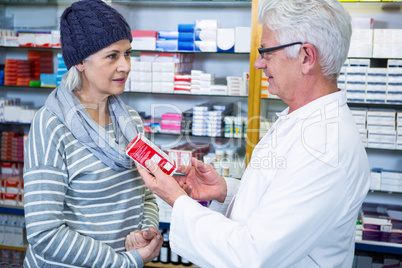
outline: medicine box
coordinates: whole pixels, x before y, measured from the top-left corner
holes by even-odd
[[[156,44],[157,32],[155,31],[136,30],[132,30],[132,36],[133,38],[131,43],[132,49],[139,50],[155,50],[156,48]]]
[[[172,175],[176,170],[177,168],[172,158],[170,157],[141,133],[136,136],[136,138],[126,147],[126,154],[134,160],[138,164],[149,172],[151,172],[145,165],[146,160],[151,160],[159,166],[162,171],[168,175]]]

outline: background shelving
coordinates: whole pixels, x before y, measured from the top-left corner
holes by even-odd
[[[355,249],[358,250],[364,251],[377,252],[391,254],[397,254],[401,255],[402,253],[402,244],[391,243],[385,242],[380,242],[363,240],[361,241],[356,241],[355,245]]]
[[[1,205],[0,208],[0,214],[6,214],[17,215],[24,216],[24,209],[23,207],[9,206]]]
[[[118,1],[114,0],[109,2],[121,12],[128,19],[132,29],[151,30],[175,30],[178,23],[190,23],[197,19],[219,19],[222,27],[249,26],[252,18],[251,10],[252,6],[252,1],[134,1]],[[55,0],[50,0],[46,2],[22,1],[8,1],[0,0],[0,14],[4,13],[13,14],[14,21],[18,22],[15,28],[28,28],[37,29],[41,28],[54,29],[58,28],[58,19],[64,9],[74,1],[70,0],[59,1]],[[150,106],[159,107],[155,114],[160,114],[165,111],[159,105],[163,103],[174,106],[183,111],[197,104],[212,100],[219,102],[235,102],[239,113],[244,113],[248,111],[248,97],[242,96],[181,95],[173,94],[128,92],[122,95],[126,102],[140,111],[150,111]],[[253,65],[249,61],[250,53],[194,53],[195,60],[194,69],[204,70],[215,74],[217,78],[222,80],[226,75],[239,75]],[[401,15],[402,2],[382,2],[358,3],[352,1],[343,3],[352,16],[369,16],[374,18],[374,28],[402,28]],[[37,107],[42,106],[52,88],[40,88],[1,86],[0,94],[10,98],[19,97],[31,102]],[[367,148],[371,167],[377,165],[389,168],[396,169],[402,166],[401,151]],[[400,246],[381,243],[362,242],[358,241],[355,249],[389,253],[395,250],[401,255]],[[372,192],[368,199],[388,203],[401,202],[401,196],[384,192]],[[280,100],[272,99],[262,99],[261,103],[264,110],[257,113],[262,114],[266,112],[281,110],[285,104]],[[6,55],[10,56],[19,55],[24,51],[37,48],[26,48],[0,47],[0,63]],[[402,105],[355,103],[348,104],[353,107],[390,108],[401,109]],[[156,138],[161,143],[178,138],[174,135],[158,134]],[[23,209],[0,207],[0,213],[19,213],[23,213]],[[379,65],[384,64],[384,59],[372,59]],[[251,104],[256,105],[255,101],[260,102],[259,98],[251,97]],[[178,267],[157,264],[151,267]],[[54,53],[60,52],[59,48],[50,48]],[[204,142],[206,137],[196,137]],[[259,87],[254,89],[259,95]],[[249,86],[254,87],[253,80]],[[160,27],[163,20],[163,29]],[[163,228],[168,227],[161,223]],[[139,52],[134,50],[134,54]]]

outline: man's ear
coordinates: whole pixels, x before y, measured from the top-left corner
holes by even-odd
[[[75,66],[78,71],[82,72],[84,69],[84,67],[83,62],[81,62],[75,65]]]
[[[306,43],[302,45],[300,56],[301,58],[301,69],[303,74],[307,74],[314,68],[317,63],[317,50],[312,44]]]

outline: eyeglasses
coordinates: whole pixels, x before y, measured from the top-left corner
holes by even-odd
[[[258,51],[262,59],[264,58],[264,53],[270,52],[280,49],[295,45],[301,45],[304,43],[300,42],[293,42],[295,43],[291,43],[274,47],[267,48],[263,49],[264,48],[258,48]]]

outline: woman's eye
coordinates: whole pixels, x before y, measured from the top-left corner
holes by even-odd
[[[131,49],[129,52],[128,50],[125,54],[125,56],[130,56],[131,52]]]
[[[117,57],[116,54],[113,54],[106,56],[111,59],[115,59]]]

